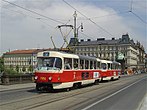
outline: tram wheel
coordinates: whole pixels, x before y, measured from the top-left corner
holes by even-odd
[[[95,80],[94,84],[97,85],[99,84],[99,80]]]

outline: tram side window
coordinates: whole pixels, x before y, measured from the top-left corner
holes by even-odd
[[[90,61],[90,69],[93,69],[94,65],[93,67],[93,61]]]
[[[115,69],[115,64],[112,64],[112,69]]]
[[[116,63],[116,69],[120,68],[119,67],[118,63],[117,65]]]
[[[89,69],[89,61],[87,60],[85,60],[85,69]]]
[[[118,69],[120,70],[121,69],[121,65],[118,65]]]
[[[101,69],[106,70],[107,68],[107,64],[106,63],[102,63],[101,65]]]
[[[84,69],[84,60],[80,60],[80,69]]]
[[[96,63],[98,62],[94,61],[94,69],[96,69],[97,64]]]
[[[74,60],[73,67],[74,65],[74,69],[78,69],[78,59],[74,59],[73,62]]]
[[[111,67],[111,64],[109,62],[108,64],[108,68],[110,71]]]
[[[97,69],[100,69],[100,62],[97,62]]]
[[[72,59],[70,58],[64,58],[64,69],[72,69]]]

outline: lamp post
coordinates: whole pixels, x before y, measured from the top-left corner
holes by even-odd
[[[80,27],[82,32],[83,32],[83,24],[81,22],[81,24],[77,29],[77,36],[76,34],[78,40],[78,31]]]
[[[77,38],[76,33],[76,21],[77,15],[76,10],[73,15],[74,19],[74,38]]]

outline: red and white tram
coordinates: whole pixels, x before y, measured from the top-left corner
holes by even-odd
[[[44,89],[42,88],[54,89],[58,89],[67,88],[76,87],[87,84],[93,83],[97,84],[101,80],[108,79],[108,80],[113,78],[114,79],[119,77],[118,73],[119,75],[120,70],[116,69],[118,68],[113,69],[114,66],[112,65],[120,65],[118,62],[106,61],[94,57],[84,56],[72,54],[62,52],[54,51],[42,51],[44,52],[39,52],[37,55],[38,64],[36,65],[38,66],[35,72],[35,77],[36,89],[39,90]]]
[[[119,79],[121,72],[121,64],[115,61],[101,60],[101,80],[112,80]]]

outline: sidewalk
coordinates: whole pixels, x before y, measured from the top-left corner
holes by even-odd
[[[0,91],[4,91],[8,90],[19,89],[31,87],[35,89],[35,83],[23,83],[25,84],[21,84],[7,85],[0,85]]]

